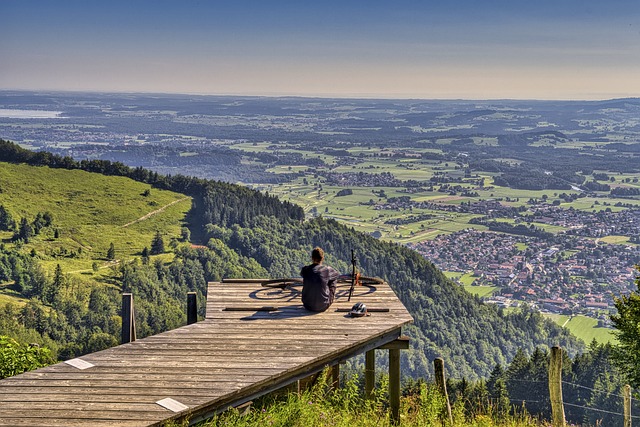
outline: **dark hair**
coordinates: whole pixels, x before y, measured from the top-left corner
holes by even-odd
[[[312,252],[311,257],[313,261],[322,262],[324,258],[324,252],[322,248],[318,247],[317,247],[312,250]]]

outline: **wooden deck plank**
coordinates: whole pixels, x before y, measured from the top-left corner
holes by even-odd
[[[67,402],[67,408],[72,408],[78,411],[86,411],[90,410],[95,411],[107,411],[118,410],[116,407],[114,410],[114,402],[87,402],[82,401],[78,402]],[[132,403],[134,402],[128,404],[130,410],[137,412],[162,412],[166,410],[154,402],[142,403]],[[19,410],[24,411],[24,403],[15,401],[11,402],[4,402],[1,409],[3,411],[8,411]],[[50,409],[50,405],[46,402],[30,402],[29,405],[30,410],[45,410]]]
[[[258,283],[209,283],[207,305],[207,317],[204,321],[116,347],[80,357],[96,366],[83,371],[62,363],[0,381],[0,425],[74,426],[85,425],[97,426],[106,425],[120,426],[155,425],[165,419],[177,419],[189,415],[198,417],[241,403],[359,353],[370,350],[393,340],[400,334],[400,328],[413,320],[387,284],[356,288],[352,302],[346,301],[349,286],[340,284],[335,304],[324,313],[310,313],[301,306],[299,291],[262,288]],[[336,308],[349,308],[355,301],[364,302],[370,307],[388,308],[389,312],[377,313],[361,318],[350,318],[345,312],[336,312]],[[188,406],[187,410],[176,414],[154,403],[168,396]],[[256,310],[265,306],[276,306],[279,310],[268,312]],[[226,307],[240,307],[251,311],[223,311]]]
[[[149,385],[141,386],[132,386],[114,387],[87,385],[89,386],[79,386],[65,385],[51,386],[39,385],[9,386],[0,394],[29,393],[40,392],[44,394],[55,394],[60,393],[77,395],[78,399],[82,399],[84,394],[120,395],[125,394],[134,395],[141,392],[148,393],[152,393],[160,399],[166,397],[185,395],[196,395],[195,392],[207,395],[214,395],[231,390],[235,390],[243,387],[246,383],[234,383],[227,382],[221,383],[215,387],[200,384],[190,387],[186,387],[181,384],[175,384],[171,387],[167,386],[163,387]]]
[[[0,419],[0,426],[13,427],[31,426],[44,427],[84,427],[88,426],[103,427],[139,427],[148,425],[149,424],[138,421],[109,420],[101,419],[92,419],[90,424],[85,420],[45,418],[39,418],[37,419],[29,418],[21,414],[22,416],[15,418],[4,417]]]
[[[50,418],[84,420],[91,421],[95,419],[110,420],[122,420],[129,421],[136,420],[141,421],[162,420],[170,411],[158,405],[159,411],[134,411],[128,410],[124,411],[120,408],[115,407],[111,410],[106,410],[98,411],[90,410],[82,411],[75,408],[68,407],[65,409],[47,409],[43,410],[33,409],[29,409],[28,413],[28,417],[35,420]],[[16,410],[16,411],[0,409],[0,419],[5,418],[12,418],[25,413],[24,407],[22,410]]]

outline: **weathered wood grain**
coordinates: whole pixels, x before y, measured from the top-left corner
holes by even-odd
[[[209,283],[206,320],[174,330],[80,357],[96,366],[83,370],[61,363],[0,381],[0,426],[141,426],[158,425],[167,419],[179,420],[185,417],[200,418],[232,406],[236,406],[260,395],[291,383],[362,352],[372,350],[397,339],[403,326],[413,320],[387,284],[357,287],[351,302],[346,302],[349,285],[339,285],[336,302],[325,313],[310,313],[301,306],[299,286],[284,290],[265,288],[258,283],[238,283],[231,280],[222,283]],[[347,313],[335,311],[349,308],[356,302],[390,310],[359,318],[350,318]],[[155,403],[164,398],[172,398],[187,406],[187,410],[177,414]],[[276,307],[276,311],[257,311],[264,306]],[[229,311],[225,307],[237,307],[243,311]]]

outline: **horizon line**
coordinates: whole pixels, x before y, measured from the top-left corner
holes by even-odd
[[[386,100],[409,101],[518,101],[541,102],[547,101],[570,102],[598,102],[620,100],[638,100],[640,96],[610,95],[613,97],[591,98],[537,98],[525,97],[521,98],[499,97],[492,98],[458,97],[432,97],[410,96],[399,94],[388,95],[378,94],[313,94],[291,93],[257,93],[251,94],[229,93],[166,92],[150,91],[112,90],[111,91],[94,89],[88,90],[42,89],[30,89],[0,88],[0,93],[5,92],[55,93],[66,94],[80,93],[85,94],[104,94],[184,96],[219,97],[258,98],[271,98],[330,99],[359,100]]]

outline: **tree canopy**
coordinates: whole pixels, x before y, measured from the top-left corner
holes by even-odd
[[[610,317],[616,330],[615,334],[618,340],[618,344],[614,349],[614,359],[619,367],[626,376],[633,387],[640,387],[640,277],[636,279],[637,289],[628,295],[615,299],[615,306],[618,313]],[[640,266],[636,266],[636,269],[640,270]]]

